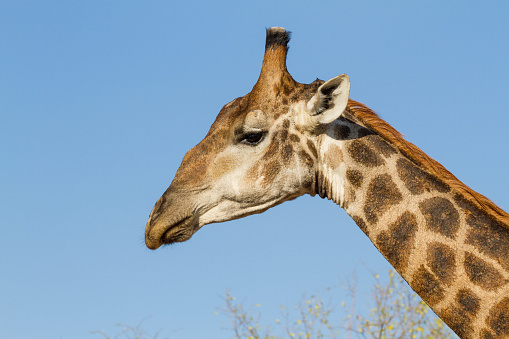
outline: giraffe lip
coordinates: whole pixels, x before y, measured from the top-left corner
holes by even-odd
[[[160,238],[160,243],[165,245],[170,244],[177,242],[183,242],[189,240],[194,233],[196,228],[195,225],[196,224],[192,215],[188,215],[181,219],[175,223],[171,224],[162,234]]]

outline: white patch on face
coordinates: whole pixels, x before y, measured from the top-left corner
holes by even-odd
[[[200,200],[204,203],[200,210],[200,226],[209,223],[225,221],[256,213],[260,213],[273,206],[309,192],[309,185],[304,189],[304,183],[312,181],[313,171],[299,157],[297,152],[293,152],[287,163],[283,163],[283,159],[270,159],[264,158],[276,131],[281,132],[285,120],[291,121],[288,133],[301,134],[295,131],[294,121],[299,114],[294,110],[270,123],[264,112],[258,111],[250,112],[243,123],[241,131],[264,130],[266,134],[263,140],[259,144],[252,146],[240,142],[234,143],[224,149],[217,157],[217,166],[225,168],[219,170],[209,169],[215,175],[212,185]],[[267,172],[267,165],[270,161],[274,166],[275,161],[280,163],[276,173]],[[303,109],[304,101],[297,105]],[[299,147],[298,149],[307,150],[307,147]],[[275,158],[283,155],[274,154]],[[306,140],[302,136],[300,140]]]
[[[320,124],[309,114],[310,110],[309,106],[314,104],[308,102],[308,104],[304,101],[300,101],[290,106],[295,118],[295,122],[297,126],[299,126],[303,129],[311,132],[315,130]]]

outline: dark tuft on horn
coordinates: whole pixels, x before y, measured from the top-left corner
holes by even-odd
[[[287,31],[281,27],[272,27],[266,30],[266,43],[265,48],[266,50],[270,48],[274,49],[280,46],[284,47],[288,50],[288,43],[290,40],[291,32]]]

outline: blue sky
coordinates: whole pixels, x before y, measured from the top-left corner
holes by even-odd
[[[0,329],[3,338],[94,338],[90,331],[102,329],[115,334],[114,323],[135,324],[144,318],[147,329],[180,338],[230,338],[228,319],[215,315],[226,289],[248,303],[259,303],[269,322],[279,313],[279,305],[296,303],[303,294],[336,285],[357,269],[361,288],[372,284],[368,270],[383,272],[390,266],[340,207],[317,197],[303,197],[256,216],[203,228],[189,242],[154,251],[144,248],[144,225],[155,202],[168,186],[185,152],[202,139],[223,104],[250,91],[258,77],[264,52],[265,27],[282,26],[293,32],[287,67],[297,81],[309,83],[318,78],[326,80],[346,72],[351,78],[351,97],[366,104],[462,180],[508,210],[509,126],[509,6],[508,2],[438,1],[371,1],[297,2],[283,1],[169,2],[157,1],[2,1],[0,8],[0,208],[2,215],[0,245]]]

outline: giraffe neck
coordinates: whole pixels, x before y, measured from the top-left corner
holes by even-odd
[[[418,165],[396,147],[374,132],[347,119],[340,119],[329,126],[319,141],[319,165],[316,181],[316,194],[333,200],[348,213],[390,263],[433,310],[462,338],[476,338],[509,337],[509,225],[484,211],[452,185]]]

